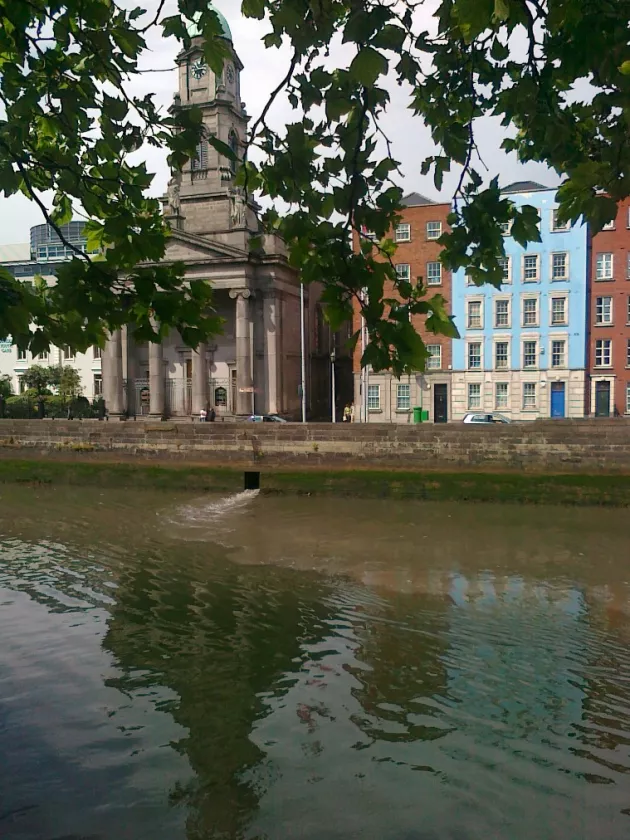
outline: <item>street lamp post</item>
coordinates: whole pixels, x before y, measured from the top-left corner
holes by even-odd
[[[331,419],[333,423],[336,423],[336,390],[335,369],[336,351],[334,347],[330,352],[331,370]]]

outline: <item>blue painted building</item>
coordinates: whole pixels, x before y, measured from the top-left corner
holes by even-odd
[[[476,287],[470,283],[463,268],[453,274],[453,313],[462,338],[453,342],[453,419],[460,419],[468,412],[499,412],[516,420],[534,419],[538,417],[583,417],[585,406],[585,382],[587,331],[587,282],[589,259],[589,238],[586,224],[560,225],[557,220],[555,190],[530,182],[518,182],[505,188],[504,192],[516,206],[533,205],[539,210],[541,243],[530,243],[524,250],[505,230],[504,282],[499,290],[491,286]]]

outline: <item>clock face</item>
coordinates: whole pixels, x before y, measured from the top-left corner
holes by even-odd
[[[190,73],[191,77],[197,80],[202,79],[207,72],[207,65],[201,59],[197,59],[191,64],[190,69]]]
[[[233,64],[228,64],[226,70],[226,77],[229,84],[233,84],[234,83],[235,75],[234,69],[232,65]]]

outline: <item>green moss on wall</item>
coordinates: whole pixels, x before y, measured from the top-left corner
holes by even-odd
[[[261,488],[263,493],[289,495],[326,495],[365,498],[414,498],[426,500],[630,507],[630,476],[614,475],[534,475],[519,473],[458,473],[375,470],[340,470],[262,471]],[[37,460],[12,458],[0,460],[0,483],[64,484],[175,490],[187,490],[195,492],[233,492],[243,488],[243,471],[235,468],[210,468],[180,464],[149,465],[144,463],[67,460]]]

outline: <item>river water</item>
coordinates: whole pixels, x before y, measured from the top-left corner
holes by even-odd
[[[137,491],[0,487],[0,837],[10,840],[199,840],[211,838],[338,840],[530,840],[630,837],[630,542],[628,511],[265,497],[250,493],[222,499]]]

